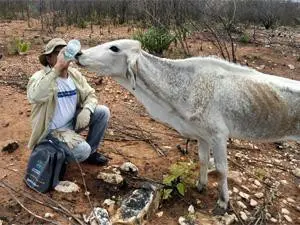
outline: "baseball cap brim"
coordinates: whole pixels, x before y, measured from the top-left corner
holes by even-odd
[[[61,39],[62,40],[57,41],[54,45],[53,43],[53,47],[52,45],[51,48],[46,51],[45,51],[39,56],[39,60],[42,65],[47,66],[48,63],[47,62],[46,56],[52,53],[56,47],[61,46],[59,47],[63,47],[67,45],[65,41]]]

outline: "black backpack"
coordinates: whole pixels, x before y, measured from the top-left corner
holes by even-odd
[[[45,193],[54,188],[59,182],[63,177],[66,170],[67,161],[66,158],[70,153],[69,149],[64,143],[59,141],[51,135],[49,135],[36,145],[33,150],[30,156],[25,177],[25,183],[31,188],[39,192]]]

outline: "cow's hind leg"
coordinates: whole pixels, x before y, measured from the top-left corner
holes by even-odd
[[[218,136],[218,134],[213,140],[212,148],[213,150],[214,158],[215,162],[216,170],[219,174],[218,188],[219,192],[219,196],[216,208],[214,209],[213,213],[217,215],[222,215],[226,212],[228,204],[229,198],[228,190],[227,177],[228,166],[227,163],[227,144],[226,139],[227,138],[222,135]]]

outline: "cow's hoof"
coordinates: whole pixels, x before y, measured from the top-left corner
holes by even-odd
[[[227,211],[227,210],[223,208],[218,205],[213,209],[213,215],[218,216],[216,215],[220,216],[223,216]]]
[[[198,182],[197,187],[199,193],[205,193],[206,191],[206,185],[204,184],[200,184],[202,183]]]

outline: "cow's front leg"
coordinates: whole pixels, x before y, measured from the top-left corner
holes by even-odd
[[[200,164],[200,176],[198,181],[197,182],[197,188],[200,193],[206,190],[206,188],[208,180],[208,174],[207,176],[209,161],[209,153],[210,151],[208,142],[204,140],[198,140],[198,153]]]

